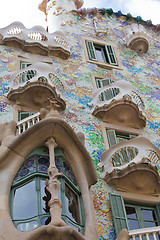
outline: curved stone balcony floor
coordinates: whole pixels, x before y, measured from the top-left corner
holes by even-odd
[[[8,26],[4,28],[0,29],[0,43],[1,45],[5,45],[13,47],[17,47],[27,52],[48,56],[49,55],[60,57],[60,58],[65,59],[69,58],[70,54],[70,49],[69,44],[65,35],[61,31],[57,31],[51,34],[47,33],[44,28],[40,26],[34,26],[33,28],[29,29],[25,28],[25,26],[20,22],[14,22]]]
[[[142,112],[144,111],[144,103],[143,101],[136,90],[132,85],[132,84],[123,80],[121,80],[112,83],[103,87],[103,88],[96,89],[93,93],[93,99],[89,105],[93,106],[93,110],[92,114],[98,118],[102,119],[105,122],[119,124],[130,127],[140,128],[145,127],[146,123],[146,119]],[[102,99],[103,96],[103,101]]]
[[[53,100],[55,100],[58,105],[58,109],[62,111],[64,110],[66,106],[65,102],[62,98],[61,96],[64,92],[66,87],[65,83],[54,70],[53,65],[49,65],[44,63],[38,63],[31,65],[28,67],[19,71],[17,71],[11,75],[11,82],[9,86],[8,87],[9,91],[6,96],[7,96],[8,100],[13,104],[17,103],[21,105],[35,109],[37,111],[44,107],[45,109],[49,104],[49,98]]]
[[[154,193],[160,192],[160,150],[153,145],[149,140],[143,137],[137,137],[130,140],[123,142],[117,144],[102,154],[101,161],[98,166],[103,168],[103,172],[101,176],[109,185],[113,185],[120,189],[125,189],[125,190],[133,192]]]
[[[123,30],[125,37],[124,39],[127,45],[130,49],[134,50],[139,53],[146,53],[148,51],[150,42],[149,37],[147,33],[145,27],[140,24],[133,23],[133,24],[125,26]]]

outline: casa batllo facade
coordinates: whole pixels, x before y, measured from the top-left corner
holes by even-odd
[[[0,95],[1,112],[0,140],[0,240],[99,240],[116,239],[122,240],[137,239],[158,240],[160,229],[160,136],[159,119],[160,115],[159,104],[159,51],[160,47],[159,26],[153,26],[150,21],[144,22],[140,17],[132,18],[129,14],[125,16],[120,12],[114,14],[111,9],[84,9],[82,0],[65,0],[61,1],[43,0],[39,8],[46,16],[47,30],[39,26],[28,29],[20,22],[15,22],[0,30],[0,78],[1,82]]]

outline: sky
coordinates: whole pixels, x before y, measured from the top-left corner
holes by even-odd
[[[19,21],[23,23],[27,29],[37,25],[42,25],[45,29],[47,25],[46,22],[44,13],[37,9],[42,0],[0,0],[0,28],[6,27],[10,24],[15,21]],[[107,0],[84,0],[84,4],[83,7],[88,8],[96,7],[99,8],[112,8],[115,13],[119,10],[124,14],[131,13],[133,17],[141,16],[143,20],[152,20],[152,24],[160,24],[160,0],[111,0],[113,1]]]

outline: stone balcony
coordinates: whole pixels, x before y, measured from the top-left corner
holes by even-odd
[[[155,194],[160,193],[160,150],[153,145],[149,140],[143,137],[137,137],[130,140],[123,142],[117,144],[102,154],[101,161],[98,166],[103,168],[103,172],[101,176],[108,184],[116,187],[116,189],[120,189],[124,191],[141,193],[148,194]]]
[[[139,53],[146,53],[148,51],[150,42],[149,37],[147,33],[145,27],[140,24],[133,23],[133,24],[125,26],[123,30],[125,36],[124,40],[125,40],[127,46],[131,49]]]
[[[42,63],[36,63],[28,67],[15,72],[11,76],[11,81],[8,87],[8,92],[6,96],[12,105],[17,104],[33,109],[35,112],[40,111],[41,108],[47,108],[50,102],[49,99],[51,99],[55,101],[57,105],[57,109],[61,111],[65,110],[66,104],[62,97],[65,90],[65,83],[60,77],[54,70],[53,65]]]
[[[105,122],[112,123],[128,127],[140,128],[145,127],[146,123],[146,119],[143,113],[145,107],[142,99],[139,95],[139,94],[136,90],[132,85],[132,84],[128,82],[123,80],[119,80],[105,86],[101,88],[96,89],[93,93],[93,99],[89,105],[94,107],[93,108],[92,114],[96,117],[104,121]]]
[[[0,44],[3,45],[20,48],[25,51],[46,56],[50,55],[59,57],[63,59],[65,59],[69,58],[70,54],[70,49],[68,41],[65,35],[61,31],[57,31],[51,34],[47,33],[44,28],[40,26],[36,26],[30,29],[25,28],[25,26],[20,22],[14,22],[8,26],[4,28],[0,29]]]

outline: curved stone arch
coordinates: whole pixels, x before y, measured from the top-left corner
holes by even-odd
[[[89,190],[90,186],[96,183],[97,179],[97,175],[92,160],[83,144],[70,126],[62,120],[57,118],[49,118],[39,122],[18,136],[10,138],[9,142],[1,146],[0,169],[0,187],[2,190],[0,194],[0,212],[2,212],[4,218],[0,218],[0,233],[6,235],[8,240],[13,239],[13,234],[15,239],[19,237],[22,239],[37,239],[37,237],[31,237],[39,235],[39,231],[46,235],[46,240],[51,239],[51,236],[56,234],[61,235],[62,232],[66,232],[66,239],[98,239],[97,231],[96,230]],[[70,165],[75,176],[81,192],[83,201],[85,216],[85,234],[83,236],[72,228],[67,226],[58,228],[50,225],[41,227],[30,232],[21,232],[16,229],[12,222],[9,210],[9,194],[14,177],[30,152],[36,148],[43,145],[49,137],[54,137],[55,140],[59,147],[63,149],[69,164]],[[62,239],[57,237],[55,240]],[[67,233],[67,228],[69,232]]]

